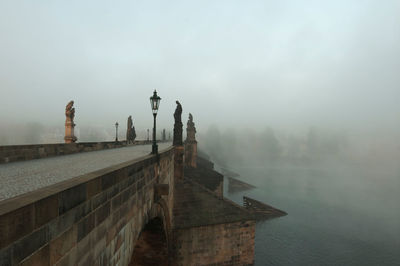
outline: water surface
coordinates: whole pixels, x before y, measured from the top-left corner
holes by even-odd
[[[240,174],[239,179],[254,185],[256,189],[240,193],[228,194],[227,187],[225,183],[225,196],[241,204],[243,195],[249,196],[283,210],[287,212],[287,216],[259,223],[256,227],[256,240],[255,255],[256,265],[400,265],[400,169],[395,167],[388,167],[364,164],[339,163],[294,165],[284,164],[272,166],[248,166],[244,167],[234,166],[229,168]]]

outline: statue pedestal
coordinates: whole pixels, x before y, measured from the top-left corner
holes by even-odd
[[[178,182],[183,180],[184,174],[184,167],[183,162],[184,152],[184,148],[181,144],[180,146],[175,146],[174,149],[174,176],[175,182]]]
[[[66,121],[65,124],[65,138],[64,136],[65,143],[72,143],[76,142],[77,138],[74,134],[74,128],[75,124],[74,123],[70,121]]]
[[[197,166],[197,141],[193,140],[195,141],[186,141],[185,144],[185,158],[184,156],[186,166],[196,168]]]
[[[183,124],[180,122],[175,122],[174,127],[174,133],[173,146],[181,146],[183,145],[182,138],[182,132]]]

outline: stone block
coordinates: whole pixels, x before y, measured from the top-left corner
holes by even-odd
[[[132,185],[132,184],[136,182],[136,175],[135,175],[128,177],[126,183],[127,181],[126,185],[127,187]]]
[[[50,244],[50,264],[53,265],[57,262],[68,252],[76,245],[77,241],[77,226],[75,225],[66,231],[57,238],[51,241]]]
[[[95,225],[95,214],[93,213],[91,213],[78,223],[78,243],[82,239],[94,229]]]
[[[34,228],[34,207],[32,203],[30,205],[23,207],[9,213],[0,216],[0,249],[8,245],[26,235],[32,232]]]
[[[94,261],[95,261],[92,253],[89,253],[87,254],[83,257],[82,258],[78,258],[77,257],[78,261],[77,265],[80,266],[94,265]]]
[[[110,173],[105,175],[104,174],[101,178],[102,188],[103,191],[107,189],[116,184],[116,178],[114,173]]]
[[[121,197],[121,203],[123,203],[127,201],[129,199],[130,195],[130,189],[128,186],[123,192],[122,190]]]
[[[86,202],[70,210],[49,223],[50,233],[50,239],[53,239],[68,229],[75,223],[83,218],[89,214],[91,210],[91,204],[88,200]]]
[[[116,234],[116,226],[117,225],[113,226],[110,228],[109,229],[107,232],[106,239],[106,245],[109,245],[112,241],[114,238]]]
[[[154,186],[154,190],[155,196],[159,196],[160,197],[164,195],[168,195],[169,193],[169,184],[155,184]]]
[[[145,185],[145,178],[142,178],[138,180],[137,185],[137,190],[141,190]]]
[[[34,205],[35,207],[35,228],[37,228],[47,223],[58,216],[58,211],[59,204],[58,200],[58,196],[57,194],[48,197],[36,202]]]
[[[77,260],[78,259],[77,254],[77,250],[76,245],[75,247],[71,249],[71,251],[66,254],[56,265],[57,266],[76,266]]]
[[[76,247],[77,249],[77,257],[80,258],[84,257],[84,255],[90,253],[93,243],[93,238],[94,232],[92,232],[86,236],[78,242]]]
[[[95,212],[95,225],[97,226],[105,220],[110,214],[110,201],[108,201],[102,206],[98,208]]]
[[[122,181],[126,179],[128,175],[127,174],[126,170],[123,168],[121,169],[117,169],[119,170],[115,171],[116,180],[116,184],[120,184]]]
[[[112,212],[111,217],[111,223],[110,225],[112,226],[117,225],[118,222],[120,218],[120,212],[118,211],[114,211],[116,212]]]
[[[118,209],[118,208],[121,204],[121,196],[123,195],[119,194],[117,195],[113,198],[112,197],[111,204],[111,210],[114,211]]]
[[[0,265],[5,266],[11,266],[12,264],[12,252],[13,247],[12,245],[6,248],[0,249]]]
[[[49,245],[45,245],[45,246],[26,259],[21,263],[21,266],[49,266],[50,264],[50,250]]]
[[[87,190],[86,183],[85,183],[73,187],[64,191],[62,191],[59,195],[59,213],[60,215],[64,213],[82,203],[86,200],[87,192]]]
[[[128,216],[129,208],[129,206],[127,202],[123,202],[125,203],[121,204],[121,206],[119,210],[119,217]]]
[[[44,226],[39,229],[19,240],[14,243],[13,252],[13,263],[18,263],[33,253],[38,250],[49,242],[49,228],[48,226]]]
[[[105,248],[106,246],[106,236],[104,236],[104,237],[94,243],[92,252],[94,256],[94,258],[97,258]]]
[[[137,172],[135,166],[129,166],[127,170],[128,172],[128,177],[133,177]]]
[[[110,219],[105,219],[101,224],[97,226],[94,232],[95,236],[95,242],[97,242],[101,240],[102,238],[106,238],[106,235],[109,224]]]
[[[130,194],[131,196],[135,195],[135,194],[137,190],[137,185],[135,182],[132,186],[131,184],[130,190]]]
[[[117,186],[112,186],[108,191],[107,198],[110,199],[112,198],[119,193],[119,187]]]
[[[94,210],[98,208],[99,206],[103,204],[107,201],[108,193],[109,192],[106,191],[102,192],[93,197],[92,201],[91,199],[92,205],[92,210]]]
[[[93,197],[95,195],[101,192],[102,190],[101,178],[99,177],[87,182],[87,199],[89,199]]]

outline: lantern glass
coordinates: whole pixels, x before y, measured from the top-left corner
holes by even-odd
[[[159,106],[159,105],[161,98],[158,96],[156,91],[155,90],[152,97],[150,97],[150,102],[153,114],[157,114],[157,113]]]

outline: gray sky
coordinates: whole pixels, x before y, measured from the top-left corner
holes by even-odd
[[[185,121],[190,110],[199,129],[205,128],[212,124],[222,124],[228,127],[249,127],[262,128],[267,125],[291,128],[319,125],[331,127],[381,128],[400,129],[400,0],[372,1],[365,0],[327,1],[116,1],[1,0],[0,5],[0,87],[1,93],[0,120],[4,125],[11,121],[22,123],[33,121],[63,127],[65,106],[70,99],[75,100],[76,124],[108,127],[118,121],[125,126],[127,115],[132,115],[137,127],[146,128],[152,126],[152,117],[148,100],[155,87],[162,98],[159,114],[160,127],[172,126],[176,98],[183,104]]]

